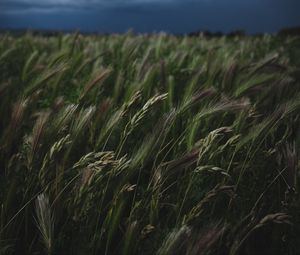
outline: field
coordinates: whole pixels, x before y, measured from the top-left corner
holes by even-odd
[[[22,36],[0,34],[0,254],[157,254],[162,255],[235,254],[300,254],[300,204],[299,189],[300,107],[300,37],[267,35],[252,37],[177,37],[165,34],[149,35],[135,35],[131,34],[102,36],[71,34],[44,37],[28,33]]]

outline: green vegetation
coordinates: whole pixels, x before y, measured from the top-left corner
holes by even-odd
[[[82,36],[78,34],[49,37],[33,36],[29,33],[18,38],[7,34],[0,37],[0,254],[188,254],[296,254],[300,252],[300,208],[297,178],[299,174],[300,123],[300,38],[271,36],[231,38],[179,37],[163,35],[139,35]]]

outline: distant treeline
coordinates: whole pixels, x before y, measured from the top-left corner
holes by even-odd
[[[200,31],[195,31],[188,34],[188,36],[192,36],[191,37],[202,35],[208,37],[214,37],[231,36],[245,36],[246,34],[247,33],[243,30],[239,30],[233,31],[227,34],[219,31],[217,32],[212,32],[208,30],[203,30],[205,31],[198,30]]]
[[[208,30],[200,31],[202,30],[192,32],[187,35],[192,37],[202,35],[208,37],[218,37],[227,36],[231,37],[240,36],[245,36],[247,35],[246,31],[241,29],[242,30],[238,30],[232,31],[228,33],[224,33],[219,31],[217,32],[212,32]],[[284,28],[278,31],[277,34],[277,35],[282,36],[299,36],[300,34],[300,26],[298,27],[290,27]],[[261,33],[257,33],[256,36],[258,36],[262,35]]]
[[[281,29],[278,33],[279,35],[286,36],[290,35],[295,36],[299,36],[300,34],[300,25],[299,27],[295,27],[285,28]]]
[[[104,33],[93,31],[95,32],[77,31],[73,31],[45,30],[37,30],[17,29],[0,29],[0,34],[8,33],[15,36],[22,36],[29,32],[33,35],[37,35],[41,36],[50,37],[68,33],[80,32],[80,34],[89,35],[102,35],[107,36],[116,33]],[[239,36],[240,37],[246,36],[248,35],[246,31],[242,29],[238,29],[228,33],[224,33],[220,31],[214,32],[207,30],[199,30],[191,32],[187,34],[190,37],[194,37],[202,35],[206,37],[220,37],[224,36],[233,37]],[[300,26],[296,27],[289,27],[280,29],[277,33],[277,35],[282,36],[300,36]],[[138,32],[134,32],[130,29],[128,33],[139,34]],[[253,36],[259,36],[263,35],[263,33],[258,33]],[[182,36],[182,34],[174,34],[177,36]],[[147,33],[149,35],[156,33]]]

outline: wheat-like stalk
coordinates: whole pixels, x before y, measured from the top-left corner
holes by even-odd
[[[43,193],[39,195],[38,196],[36,200],[36,222],[42,238],[47,254],[52,254],[54,238],[54,219],[51,210],[48,197],[44,194]]]

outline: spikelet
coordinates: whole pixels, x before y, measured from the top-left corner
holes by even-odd
[[[109,76],[112,72],[112,70],[110,69],[103,69],[105,70],[101,70],[97,76],[87,83],[84,88],[80,96],[80,100],[82,100],[97,84],[101,85]]]
[[[284,224],[293,225],[291,221],[291,216],[285,213],[281,213],[281,212],[279,213],[269,214],[267,215],[263,218],[260,221],[253,229],[253,230],[256,229],[261,228],[269,224],[274,224],[272,223],[280,224]]]
[[[22,122],[23,121],[26,109],[27,109],[29,100],[25,98],[22,98],[13,105],[12,115],[11,116],[11,120],[2,138],[3,140],[4,148],[5,146],[8,151],[11,148],[13,140],[17,137],[17,133],[21,126]]]
[[[26,88],[24,92],[25,95],[29,95],[33,93],[33,92],[37,90],[47,82],[58,74],[62,73],[68,70],[68,66],[64,63],[61,64],[57,66],[43,72],[30,86],[26,87]]]
[[[227,194],[230,198],[234,198],[236,194],[235,194],[234,190],[234,186],[229,186],[223,185],[223,186],[218,184],[215,188],[208,192],[204,197],[197,205],[193,207],[189,213],[185,216],[185,222],[189,224],[190,223],[195,219],[197,219],[203,213],[205,208],[203,207],[207,204],[211,202],[221,193]]]
[[[129,124],[129,128],[127,131],[126,129],[127,135],[131,133],[135,127],[137,127],[141,121],[147,114],[155,104],[162,101],[166,99],[168,94],[167,93],[160,95],[156,95],[149,99],[142,108],[142,109],[137,112],[131,119]]]
[[[98,169],[98,171],[101,167],[101,166],[109,164],[114,162],[114,156],[115,158],[114,152],[110,151],[106,151],[108,152],[91,152],[81,157],[78,162],[77,162],[73,165],[73,169],[80,168],[90,167],[91,168]]]
[[[70,134],[67,134],[67,135],[63,137],[52,145],[50,149],[47,153],[43,160],[42,166],[40,171],[39,173],[39,177],[43,186],[44,185],[46,184],[46,176],[48,173],[50,168],[50,172],[52,169],[49,167],[52,165],[56,162],[56,157],[62,152],[63,148],[67,145],[71,143],[70,136]]]
[[[42,239],[46,252],[50,255],[52,252],[53,247],[54,229],[54,219],[51,210],[48,197],[44,194],[43,193],[39,195],[38,196],[36,200],[36,216],[37,216],[36,220],[37,226],[40,231]]]
[[[71,130],[71,134],[73,137],[74,142],[78,136],[79,137],[80,134],[84,133],[83,131],[90,122],[92,118],[94,115],[96,108],[95,106],[91,106],[86,109],[82,109],[79,113],[72,126]]]
[[[70,104],[65,107],[61,109],[55,117],[51,123],[51,130],[55,133],[61,133],[63,132],[74,117],[75,114],[78,108],[78,105]]]
[[[48,111],[46,112],[42,112],[38,118],[34,126],[32,134],[30,138],[30,148],[31,148],[28,156],[28,160],[29,166],[31,166],[33,162],[34,157],[38,149],[41,144],[42,140],[46,130],[47,124],[50,114],[50,112]]]
[[[170,233],[162,245],[158,252],[158,255],[176,255],[185,254],[188,241],[190,239],[191,233],[191,228],[185,225],[184,224],[181,228]]]

